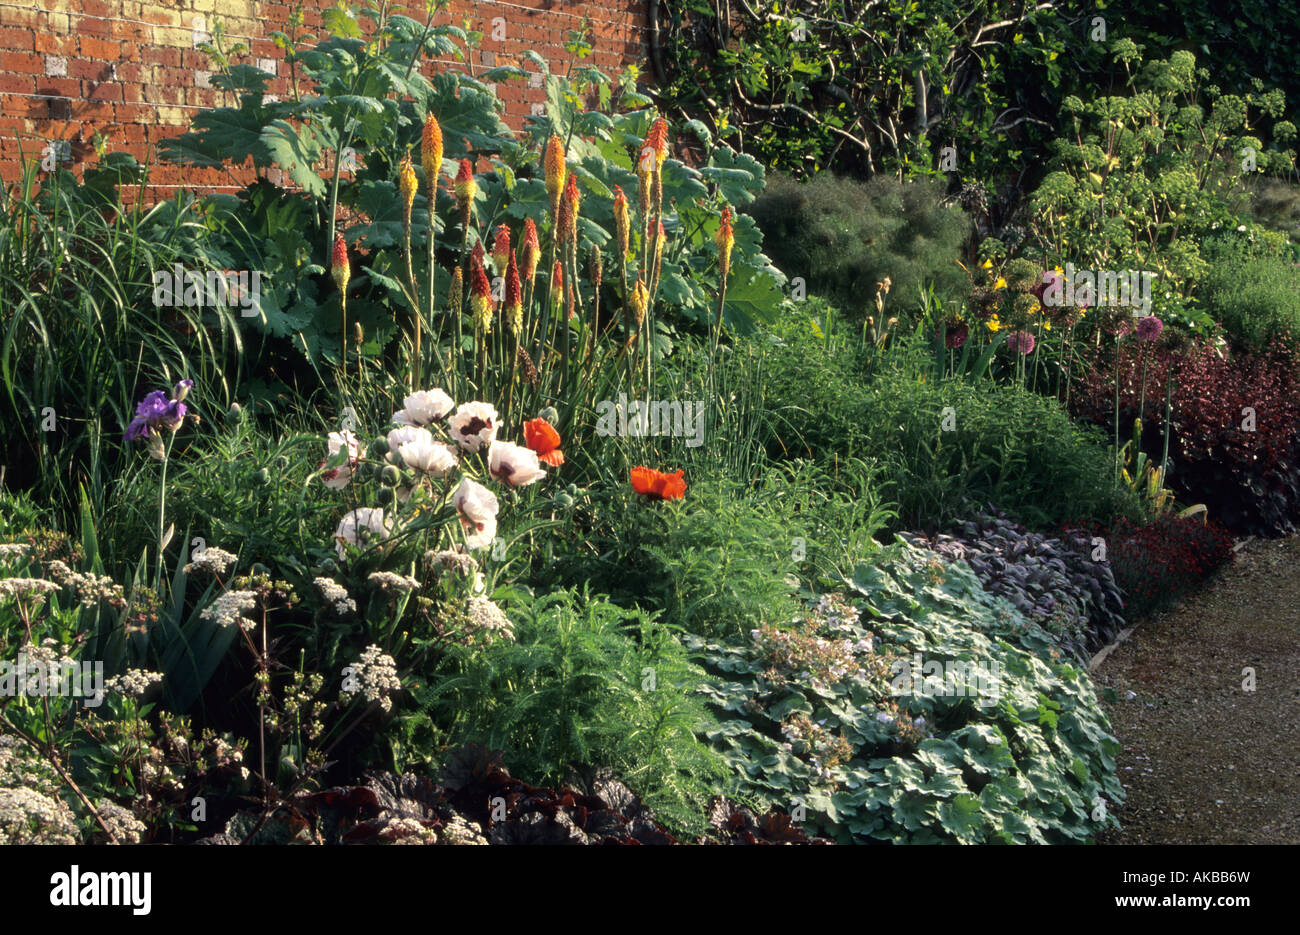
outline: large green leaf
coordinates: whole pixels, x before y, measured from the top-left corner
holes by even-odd
[[[319,175],[314,168],[321,158],[322,150],[311,127],[295,127],[284,120],[276,120],[263,131],[261,139],[271,158],[280,168],[288,173],[292,181],[308,193],[317,197],[324,197],[327,191],[326,181]]]

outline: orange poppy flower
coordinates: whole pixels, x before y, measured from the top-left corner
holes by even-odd
[[[684,471],[680,469],[671,474],[665,473],[642,466],[631,468],[630,477],[633,488],[636,492],[656,500],[671,500],[683,498],[686,490],[686,484],[683,478]]]
[[[555,467],[564,465],[564,454],[560,449],[561,437],[555,428],[546,420],[539,418],[525,422],[523,426],[526,447],[537,453],[539,461]]]

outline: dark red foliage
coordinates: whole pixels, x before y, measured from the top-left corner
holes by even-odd
[[[1106,543],[1110,568],[1125,597],[1126,616],[1131,621],[1142,614],[1166,606],[1195,587],[1232,558],[1232,537],[1222,525],[1212,520],[1203,522],[1201,517],[1180,518],[1168,513],[1142,526],[1124,518],[1103,535]]]
[[[1264,354],[1230,353],[1207,342],[1182,348],[1168,342],[1121,341],[1118,365],[1121,443],[1131,437],[1141,398],[1144,366],[1146,377],[1142,446],[1150,458],[1159,459],[1163,443],[1166,381],[1172,374],[1169,484],[1183,501],[1205,503],[1214,517],[1236,532],[1277,535],[1292,531],[1300,514],[1300,385],[1294,347],[1279,338]],[[1071,408],[1076,415],[1113,431],[1116,360],[1113,346],[1095,352],[1082,379],[1074,387]]]

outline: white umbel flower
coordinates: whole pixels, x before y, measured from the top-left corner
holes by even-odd
[[[233,554],[216,547],[207,547],[195,553],[192,562],[186,565],[184,569],[186,574],[192,574],[197,568],[213,572],[215,574],[224,574],[229,566],[237,561],[237,556]]]
[[[390,695],[401,689],[401,682],[397,673],[395,661],[391,656],[384,654],[379,646],[372,644],[363,651],[359,662],[352,664],[351,682],[356,683],[356,688],[352,690],[344,689],[341,693],[346,699],[358,691],[367,701],[378,701],[385,712],[390,711],[392,705]]]
[[[318,577],[313,581],[323,597],[332,604],[336,614],[356,613],[356,602],[350,597],[346,588],[329,578],[323,577]]]
[[[203,619],[210,621],[223,628],[238,624],[247,631],[251,631],[256,625],[254,621],[242,616],[243,611],[253,609],[256,605],[256,593],[252,591],[233,590],[225,592],[212,603],[201,615]]]
[[[420,585],[419,581],[413,577],[385,571],[378,571],[370,574],[367,580],[374,587],[387,591],[406,592],[418,589]]]

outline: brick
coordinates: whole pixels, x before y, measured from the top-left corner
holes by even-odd
[[[32,94],[35,90],[35,77],[27,75],[0,74],[0,94]],[[5,109],[0,106],[0,113]]]
[[[43,57],[32,53],[0,51],[0,72],[8,72],[37,75],[44,74],[44,64]]]
[[[35,93],[42,96],[57,97],[80,98],[81,94],[81,81],[64,77],[43,77],[37,79],[35,85]]]
[[[94,82],[84,81],[82,85],[82,94],[84,99],[92,101],[122,101],[122,90],[120,85],[113,81]]]
[[[34,34],[34,48],[36,52],[49,55],[64,56],[77,53],[77,41],[76,37],[41,31]]]
[[[121,43],[108,41],[89,36],[82,36],[79,43],[80,52],[85,57],[105,61],[117,61],[121,54]]]
[[[16,28],[4,26],[0,28],[0,48],[8,50],[21,51],[32,51],[34,47],[34,37],[32,29]]]
[[[95,17],[79,16],[73,21],[70,31],[79,35],[106,38],[111,36],[112,20]]]

